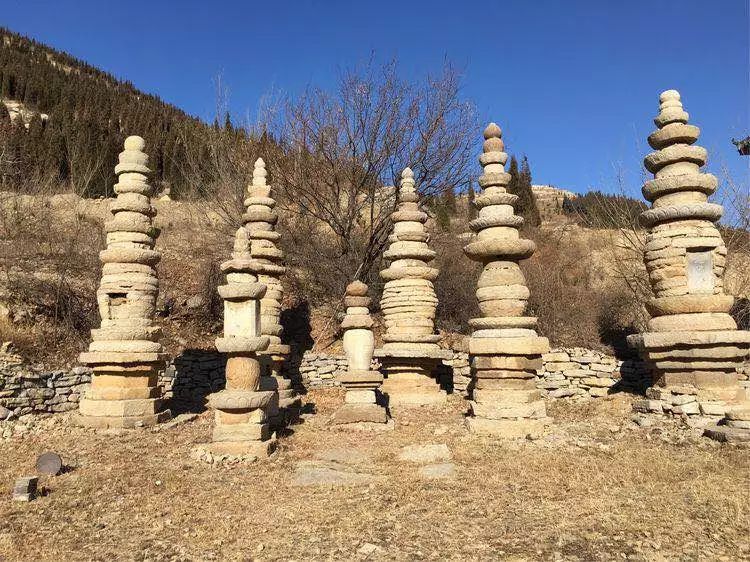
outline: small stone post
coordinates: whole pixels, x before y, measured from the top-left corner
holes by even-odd
[[[383,312],[386,328],[383,347],[374,353],[379,358],[387,377],[380,390],[387,395],[389,406],[416,406],[445,403],[447,397],[431,374],[440,361],[449,357],[449,353],[437,346],[442,337],[435,333],[434,319],[438,302],[432,281],[438,276],[438,270],[427,265],[435,258],[435,252],[428,247],[429,234],[425,230],[424,224],[428,215],[419,209],[419,197],[415,189],[414,173],[408,167],[403,171],[398,197],[397,209],[391,216],[394,224],[389,249],[382,255],[392,263],[379,275],[386,281],[380,304]]]
[[[80,362],[93,368],[92,382],[80,404],[76,422],[86,426],[106,428],[130,428],[153,425],[170,417],[170,411],[162,409],[161,393],[157,385],[158,370],[167,358],[159,341],[160,330],[153,322],[159,285],[155,267],[161,256],[154,248],[158,232],[151,220],[157,214],[150,201],[152,189],[148,182],[148,156],[144,153],[145,143],[141,137],[131,136],[126,139],[115,170],[119,182],[113,187],[117,197],[109,206],[114,218],[105,224],[107,248],[100,253],[103,270],[97,297],[102,327],[92,330],[92,341],[87,352],[80,354]]]
[[[281,337],[283,330],[280,320],[283,288],[280,278],[284,273],[283,252],[276,244],[282,236],[274,229],[278,219],[275,200],[271,197],[271,187],[267,185],[267,171],[263,160],[258,158],[254,166],[252,184],[248,187],[249,197],[245,200],[246,210],[243,219],[251,244],[251,252],[254,259],[260,264],[259,281],[267,286],[267,291],[261,302],[261,333],[269,337],[270,343],[267,349],[261,352],[261,360],[263,369],[262,388],[275,390],[278,395],[278,405],[274,404],[269,412],[271,424],[276,427],[289,423],[299,416],[301,401],[292,386],[292,382],[281,375],[281,367],[290,351],[290,346],[282,343]]]
[[[644,158],[645,166],[655,177],[645,183],[642,190],[645,198],[652,203],[652,208],[641,214],[641,222],[647,229],[644,259],[654,296],[646,305],[652,317],[648,324],[648,332],[631,336],[627,340],[653,365],[655,386],[647,391],[647,397],[668,404],[673,413],[685,414],[714,413],[718,402],[732,404],[747,399],[738,382],[737,369],[748,355],[750,344],[750,332],[738,330],[735,322],[729,314],[735,298],[724,293],[723,280],[727,249],[714,223],[723,215],[722,205],[707,202],[717,186],[717,177],[700,171],[707,161],[707,150],[694,144],[698,139],[701,129],[688,123],[689,115],[684,109],[677,91],[669,90],[661,93],[659,113],[654,121],[658,129],[647,139],[654,151]],[[734,416],[747,418],[732,421],[750,421],[750,408],[735,410]],[[688,403],[683,397],[691,395],[696,398]],[[675,406],[675,395],[681,396]]]
[[[214,442],[199,447],[199,451],[205,451],[214,457],[224,455],[245,459],[250,459],[269,456],[275,445],[268,423],[267,410],[275,398],[274,390],[261,390],[261,366],[258,354],[268,348],[270,338],[261,334],[260,299],[266,294],[266,286],[258,281],[258,274],[263,265],[251,257],[250,241],[246,227],[240,227],[236,234],[232,259],[221,264],[222,271],[226,273],[227,283],[217,288],[224,302],[224,336],[216,339],[217,351],[227,354],[226,373],[226,388],[208,396],[208,406],[215,409],[215,423],[212,437]]]
[[[339,377],[339,381],[346,390],[345,403],[334,415],[333,424],[354,424],[350,426],[366,428],[371,424],[384,424],[388,421],[385,408],[378,403],[377,389],[383,381],[383,375],[377,371],[373,371],[371,365],[374,348],[374,336],[372,330],[373,321],[369,312],[370,299],[367,295],[368,286],[358,280],[347,286],[344,300],[347,310],[342,325],[344,332],[343,344],[348,363],[348,371]]]
[[[469,320],[473,330],[469,345],[474,381],[473,395],[467,425],[471,431],[503,437],[514,438],[540,434],[547,422],[545,403],[536,387],[535,374],[542,366],[541,355],[549,351],[548,338],[539,337],[536,331],[537,318],[524,315],[530,293],[518,262],[531,256],[535,250],[534,242],[520,238],[519,230],[524,220],[513,212],[518,196],[506,191],[511,176],[503,170],[507,159],[499,127],[491,122],[484,131],[483,154],[478,158],[484,170],[478,181],[483,192],[474,201],[480,213],[469,225],[478,234],[463,250],[468,257],[483,264],[476,294],[483,317]]]

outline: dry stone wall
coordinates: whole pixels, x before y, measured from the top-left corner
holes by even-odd
[[[537,386],[547,399],[600,397],[615,391],[643,392],[651,384],[648,365],[639,359],[620,360],[600,352],[582,348],[558,348],[543,356],[543,369],[537,373]],[[53,413],[76,410],[79,398],[90,384],[91,370],[81,366],[66,370],[38,370],[27,365],[6,346],[0,347],[0,419],[28,414]],[[205,406],[206,395],[224,387],[225,360],[220,353],[209,350],[187,350],[169,362],[160,374],[159,383],[174,412],[201,411]],[[339,386],[338,376],[347,372],[346,356],[307,352],[302,355],[292,355],[284,366],[284,374],[293,380],[297,389],[316,389]],[[695,414],[718,411],[716,403],[700,405],[695,396],[648,396],[636,404],[640,411]],[[455,394],[468,395],[471,377],[468,353],[457,350],[438,370],[438,378],[444,388],[452,388]],[[740,371],[741,385],[750,388],[750,365],[746,364]],[[380,369],[379,363],[373,359],[372,369]]]

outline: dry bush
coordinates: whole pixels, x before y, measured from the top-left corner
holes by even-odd
[[[537,250],[533,257],[521,263],[531,292],[528,311],[539,318],[539,333],[549,337],[554,346],[579,346],[621,352],[625,350],[624,336],[635,331],[641,314],[640,304],[632,299],[632,293],[622,278],[597,276],[597,269],[603,267],[605,271],[610,267],[609,253],[612,242],[598,233],[570,229],[549,231],[535,230],[530,233],[537,243]],[[595,255],[606,262],[597,264],[591,256]],[[574,238],[575,233],[582,234],[579,239]]]
[[[99,222],[85,213],[79,199],[75,196],[46,197],[51,192],[42,186],[33,195],[21,196],[4,192],[0,202],[0,270],[3,293],[1,297],[10,309],[12,322],[5,322],[1,337],[10,340],[30,359],[57,365],[71,361],[89,339],[89,330],[96,324],[98,316],[95,293],[100,274],[98,251],[104,247],[104,237]]]

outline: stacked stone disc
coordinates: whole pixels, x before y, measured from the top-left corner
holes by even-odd
[[[524,315],[530,293],[518,262],[531,256],[536,248],[532,241],[520,238],[519,230],[524,220],[513,211],[519,197],[506,191],[511,176],[504,169],[507,158],[499,127],[492,122],[484,131],[483,154],[478,158],[484,170],[478,181],[483,192],[474,200],[479,214],[469,225],[477,234],[463,250],[468,257],[483,264],[476,294],[483,317],[469,320],[473,330],[469,345],[474,382],[468,427],[475,432],[513,438],[539,433],[547,421],[545,405],[535,383],[536,371],[542,367],[541,355],[549,351],[549,341],[536,333],[537,318]]]
[[[382,424],[387,423],[387,414],[385,408],[378,403],[377,390],[383,380],[383,375],[378,371],[373,371],[371,367],[374,348],[373,322],[369,310],[370,301],[367,285],[358,280],[347,286],[345,299],[346,313],[341,326],[344,331],[343,344],[348,364],[347,372],[339,376],[339,381],[346,390],[345,403],[334,415],[333,422],[337,424],[355,424],[351,427],[365,427],[371,423]]]
[[[647,229],[644,258],[654,296],[646,305],[651,316],[647,332],[630,337],[629,342],[640,349],[645,358],[653,364],[656,387],[679,393],[697,394],[699,399],[733,401],[740,399],[737,369],[747,356],[750,345],[750,332],[740,331],[729,313],[734,301],[733,297],[724,293],[723,278],[727,250],[720,233],[714,224],[722,215],[722,205],[707,202],[718,183],[714,176],[700,171],[707,161],[707,151],[696,144],[701,129],[688,123],[689,114],[684,110],[678,91],[668,90],[660,94],[660,110],[654,121],[658,129],[647,138],[654,151],[644,159],[645,166],[655,177],[645,183],[642,190],[645,197],[653,206],[641,214],[641,222]]]
[[[435,334],[434,319],[438,302],[432,281],[438,276],[438,270],[428,265],[435,257],[435,252],[428,247],[429,236],[424,225],[428,217],[419,207],[419,197],[415,189],[414,173],[408,167],[402,173],[397,209],[391,216],[394,225],[389,248],[383,255],[390,262],[390,266],[381,272],[381,278],[386,281],[380,303],[386,327],[383,347],[374,353],[380,359],[387,377],[380,389],[387,395],[389,405],[425,405],[445,402],[446,395],[430,375],[437,364],[446,357],[446,352],[439,347],[440,335]]]
[[[80,402],[80,414],[76,419],[80,424],[97,427],[129,428],[152,425],[170,417],[170,412],[163,409],[157,384],[158,370],[167,358],[159,341],[160,329],[153,322],[159,285],[155,267],[161,256],[154,248],[158,231],[151,221],[156,213],[150,201],[152,189],[148,182],[148,156],[144,153],[145,143],[141,137],[131,136],[126,139],[115,170],[119,182],[113,187],[117,197],[109,206],[114,218],[105,224],[107,248],[99,254],[103,265],[101,282],[97,292],[98,306],[101,318],[101,328],[92,330],[92,341],[87,352],[80,354],[80,361],[93,368],[92,385]]]
[[[225,389],[208,396],[208,406],[215,410],[215,421],[211,443],[200,448],[214,455],[225,455],[243,458],[253,458],[267,456],[272,452],[274,445],[268,420],[268,409],[276,399],[276,391],[261,389],[261,366],[258,355],[269,347],[269,337],[261,334],[260,300],[266,294],[266,286],[258,281],[258,277],[263,265],[252,258],[250,237],[244,226],[237,230],[231,259],[221,264],[221,269],[226,275],[226,284],[219,286],[218,291],[224,302],[224,336],[216,339],[216,349],[227,355]]]
[[[280,322],[283,288],[280,279],[286,270],[283,264],[283,251],[276,246],[282,235],[274,230],[279,217],[275,208],[276,202],[271,196],[271,188],[267,183],[267,173],[265,162],[260,158],[255,162],[252,181],[248,188],[249,196],[245,201],[246,211],[242,218],[251,243],[252,256],[260,264],[259,281],[267,286],[267,291],[261,302],[261,333],[269,337],[270,345],[261,355],[263,367],[262,388],[275,389],[278,394],[278,407],[272,407],[270,414],[272,426],[282,425],[295,419],[299,413],[301,401],[292,387],[292,382],[281,375],[281,367],[290,350],[289,346],[282,343],[281,337],[283,329]]]

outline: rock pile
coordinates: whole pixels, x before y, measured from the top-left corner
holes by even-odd
[[[506,191],[511,176],[503,170],[507,159],[499,127],[492,122],[484,131],[483,153],[479,159],[484,171],[478,180],[483,193],[474,200],[480,213],[469,225],[478,235],[463,249],[468,257],[483,264],[476,294],[483,317],[469,320],[473,330],[469,345],[475,381],[467,424],[471,431],[505,437],[523,437],[541,432],[547,420],[545,404],[536,385],[536,372],[542,368],[542,355],[550,350],[548,340],[538,336],[535,330],[537,318],[524,316],[529,292],[518,262],[531,256],[535,249],[534,242],[520,238],[518,231],[524,220],[513,212],[518,197]]]
[[[648,228],[644,258],[654,296],[646,305],[651,315],[647,333],[630,336],[629,341],[654,365],[655,385],[670,395],[695,396],[691,409],[701,409],[700,404],[721,401],[733,402],[746,397],[739,390],[737,370],[750,350],[750,332],[740,331],[729,313],[734,301],[733,297],[724,293],[723,280],[727,249],[715,224],[723,212],[721,205],[707,202],[717,186],[716,178],[699,170],[707,161],[707,150],[695,144],[701,129],[688,123],[689,114],[684,110],[678,91],[669,90],[660,94],[660,110],[654,121],[658,129],[647,138],[654,151],[644,158],[645,168],[655,176],[643,186],[643,195],[653,206],[641,214],[641,222]],[[672,412],[683,410],[683,406],[671,400]]]
[[[343,344],[348,362],[348,371],[339,377],[340,383],[346,389],[345,402],[334,415],[333,424],[350,424],[354,427],[366,427],[370,424],[383,424],[387,422],[387,414],[385,409],[379,402],[377,390],[383,380],[383,376],[380,372],[371,370],[371,366],[374,349],[374,336],[372,330],[373,321],[369,312],[370,299],[368,295],[368,286],[361,282],[355,281],[347,286],[344,302],[347,309],[341,326],[344,331]]]
[[[152,189],[148,182],[148,156],[144,153],[145,143],[141,137],[131,136],[126,139],[115,170],[119,182],[113,187],[117,197],[109,206],[113,219],[105,224],[107,248],[99,254],[103,265],[101,282],[97,294],[102,327],[92,330],[92,341],[87,352],[80,354],[80,362],[93,368],[91,387],[80,402],[80,414],[75,421],[86,426],[127,428],[152,425],[169,418],[170,412],[163,409],[157,381],[159,367],[167,357],[159,341],[160,331],[153,323],[159,284],[155,267],[161,256],[154,248],[158,232],[151,223],[156,212],[150,201]]]
[[[391,265],[380,273],[385,284],[380,304],[383,312],[386,329],[381,349],[376,350],[375,355],[381,361],[386,377],[381,389],[387,396],[389,405],[425,405],[445,402],[446,395],[431,375],[436,364],[449,355],[437,345],[442,336],[435,334],[434,318],[438,302],[432,281],[438,276],[438,270],[428,265],[435,257],[435,252],[428,247],[429,236],[424,225],[428,217],[419,207],[419,197],[415,189],[414,173],[408,167],[403,171],[398,197],[398,207],[391,217],[394,225],[389,248],[383,255]]]
[[[275,390],[261,390],[261,367],[258,354],[269,347],[269,337],[261,334],[260,300],[265,294],[267,287],[258,281],[258,274],[263,268],[263,264],[252,258],[249,234],[244,226],[237,230],[231,259],[221,264],[222,271],[226,273],[227,284],[219,286],[219,293],[224,301],[224,336],[216,339],[217,351],[227,354],[226,371],[226,388],[209,396],[208,406],[215,409],[215,423],[212,436],[213,443],[198,447],[198,458],[210,460],[229,456],[249,460],[268,456],[274,449],[275,441],[272,437],[268,421],[268,410],[278,399]]]
[[[263,160],[259,157],[254,164],[252,183],[248,188],[249,196],[245,201],[246,209],[243,219],[251,244],[251,256],[259,263],[258,280],[267,287],[266,293],[261,302],[261,333],[269,337],[270,345],[261,354],[263,373],[262,388],[275,390],[278,394],[278,408],[269,412],[272,425],[277,426],[293,420],[299,415],[301,401],[293,388],[290,380],[283,377],[281,373],[281,367],[290,350],[289,346],[282,343],[281,337],[283,329],[280,322],[283,288],[279,278],[286,272],[283,263],[283,251],[275,245],[282,236],[274,229],[279,217],[275,208],[276,202],[271,196],[271,186],[267,185],[267,171]]]

